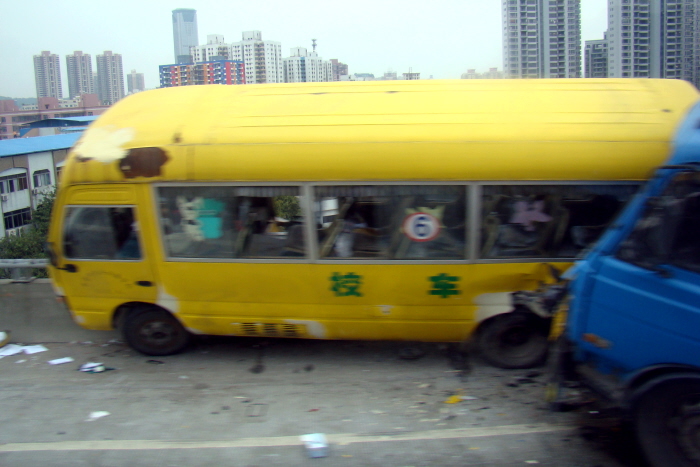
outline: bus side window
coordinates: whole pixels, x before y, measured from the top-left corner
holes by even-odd
[[[295,186],[227,186],[202,184],[185,186],[167,186],[158,188],[161,230],[167,257],[175,258],[251,259],[297,257],[306,255],[303,233],[303,218],[299,202],[300,188]]]
[[[422,259],[465,259],[466,238],[466,186],[426,185],[376,185],[344,186],[320,186],[315,188],[315,200],[320,258],[384,259],[393,260]]]
[[[487,185],[483,186],[481,238],[481,258],[572,258],[595,241],[638,189],[637,185],[602,185]]]

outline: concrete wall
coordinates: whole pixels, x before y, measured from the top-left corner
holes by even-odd
[[[58,302],[48,279],[37,279],[29,283],[12,283],[8,280],[0,280],[0,330],[10,331],[12,343],[22,343],[80,342],[91,341],[95,343],[105,343],[112,339],[117,339],[120,335],[115,331],[92,331],[83,329],[73,322],[67,309],[62,303]]]

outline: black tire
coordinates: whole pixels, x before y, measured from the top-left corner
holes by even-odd
[[[157,356],[171,355],[180,352],[188,345],[191,336],[184,328],[177,319],[168,312],[157,308],[144,308],[132,311],[123,319],[121,331],[125,340],[132,348],[146,355]]]
[[[633,405],[633,424],[639,445],[651,467],[700,467],[700,378],[684,377],[680,374],[678,378],[672,378],[651,387],[642,393]]]
[[[495,316],[484,322],[477,334],[477,348],[482,358],[488,363],[499,368],[510,369],[521,369],[532,368],[542,364],[546,358],[548,347],[549,320],[545,320],[532,314],[520,312],[512,312]]]

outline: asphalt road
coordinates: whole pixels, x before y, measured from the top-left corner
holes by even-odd
[[[42,341],[49,351],[0,358],[0,466],[266,466],[270,465],[355,466],[550,466],[627,467],[643,465],[620,422],[596,402],[567,413],[550,413],[543,402],[545,377],[540,371],[505,371],[474,361],[470,371],[457,370],[448,348],[434,344],[416,344],[425,355],[413,361],[399,358],[407,343],[201,338],[184,354],[156,358],[144,356],[113,340],[114,333],[89,332],[90,342],[85,342],[85,330],[76,334],[82,340],[68,341],[72,324],[68,322],[53,342]],[[330,441],[326,457],[310,459],[298,436],[311,433],[324,433]],[[99,362],[114,370],[90,375],[76,370],[86,362]],[[46,361],[66,356],[75,359],[70,364],[50,365]],[[90,420],[93,412],[103,412],[103,416]]]

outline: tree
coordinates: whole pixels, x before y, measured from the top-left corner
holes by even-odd
[[[53,191],[46,193],[36,208],[32,213],[32,219],[31,228],[22,232],[20,235],[11,237],[7,236],[0,239],[0,258],[5,259],[24,259],[47,258],[44,247],[47,238],[51,212],[54,202],[56,193],[54,188]],[[37,277],[47,277],[45,270],[35,270],[33,274]],[[0,278],[9,277],[9,271],[5,270],[0,270]]]
[[[278,216],[285,219],[290,220],[301,215],[301,210],[298,198],[294,196],[278,196],[274,198],[274,206],[277,217]]]

